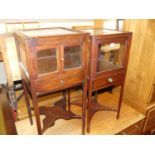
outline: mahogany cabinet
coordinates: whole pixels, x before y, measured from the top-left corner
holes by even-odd
[[[132,34],[131,32],[123,32],[104,29],[97,29],[93,28],[95,29],[88,29],[82,30],[82,31],[90,33],[90,37],[89,35],[90,41],[89,66],[88,83],[88,100],[87,127],[87,131],[90,132],[90,122],[95,112],[104,110],[111,111],[116,111],[117,113],[117,118],[119,118],[119,116],[122,100],[123,91],[126,72],[128,61],[130,46],[131,42]],[[112,107],[110,107],[104,106],[98,103],[97,102],[97,92],[94,98],[92,97],[92,93],[100,90],[104,88],[107,88],[113,86],[118,86],[116,85],[121,85],[120,95],[119,99],[118,108],[116,109]]]
[[[53,125],[55,120],[62,118],[66,119],[77,118],[82,118],[82,132],[84,135],[85,125],[85,104],[87,88],[87,84],[86,80],[87,76],[87,61],[88,61],[86,56],[88,51],[87,47],[88,43],[88,33],[57,27],[59,28],[54,28],[34,29],[17,31],[15,34],[16,44],[17,44],[19,61],[22,79],[23,84],[25,93],[25,97],[31,122],[32,124],[32,120],[31,111],[28,98],[28,92],[32,98],[33,105],[34,109],[38,132],[40,134],[49,127]],[[83,96],[82,113],[82,117],[74,114],[70,110],[66,105],[66,95],[64,92],[64,97],[62,102],[55,103],[54,106],[48,107],[39,107],[38,102],[38,97],[49,93],[64,90],[78,85],[83,85]],[[47,116],[43,120],[43,129],[41,126],[40,118],[40,114]]]

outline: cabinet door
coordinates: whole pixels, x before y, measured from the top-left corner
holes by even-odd
[[[74,45],[72,46],[68,46],[64,47],[64,70],[67,70],[81,68],[82,66],[82,46],[78,45]]]
[[[116,42],[112,42],[106,43],[102,42],[97,45],[97,54],[96,73],[104,72],[106,71],[110,71],[123,68],[123,63],[125,51],[125,43]]]
[[[59,46],[55,46],[51,45],[53,46],[45,46],[37,47],[35,54],[35,64],[36,68],[37,76],[44,76],[48,74],[57,74],[59,71],[60,66],[59,63],[58,59],[60,52],[60,48]]]
[[[81,37],[77,36],[79,37],[72,37],[68,38],[63,42],[63,46],[61,56],[62,62],[61,60],[63,76],[65,77],[74,76],[80,75],[82,78],[85,68],[84,70],[85,65],[86,57],[85,55],[87,51],[86,50],[86,40],[80,36]]]

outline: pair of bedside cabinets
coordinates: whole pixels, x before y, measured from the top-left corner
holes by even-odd
[[[104,29],[87,29],[78,31],[70,29],[57,27],[57,28],[34,29],[26,30],[22,30],[15,33],[15,37],[17,46],[20,68],[26,103],[31,124],[33,123],[32,118],[31,109],[28,96],[31,95],[33,106],[38,132],[38,134],[42,134],[46,129],[54,124],[55,120],[62,118],[68,120],[68,119],[77,118],[82,119],[82,134],[85,134],[85,128],[87,128],[87,132],[90,132],[90,123],[92,118],[97,111],[105,110],[110,111],[117,111],[117,118],[119,118],[126,72],[128,61],[130,46],[132,37],[132,33],[128,32],[123,32]],[[117,108],[103,106],[97,103],[97,95],[92,97],[93,93],[105,88],[118,85],[122,86],[121,87],[119,100]],[[65,91],[77,86],[82,86],[82,101],[81,105],[82,109],[82,115],[78,116],[71,111],[70,93]],[[63,97],[61,101],[56,103],[50,107],[38,106],[38,97],[58,91],[63,91]],[[46,116],[43,120],[43,127],[41,127],[40,113]],[[66,100],[67,93],[68,95]]]

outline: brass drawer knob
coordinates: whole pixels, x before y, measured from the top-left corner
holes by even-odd
[[[110,84],[111,82],[112,84],[113,80],[112,78],[108,78],[107,80]]]
[[[61,58],[61,61],[64,61],[64,58]]]

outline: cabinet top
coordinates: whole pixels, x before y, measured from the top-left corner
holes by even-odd
[[[89,33],[91,36],[105,35],[116,34],[126,33],[126,32],[115,30],[100,28],[90,28],[88,29],[80,29],[80,31]]]
[[[67,35],[75,35],[82,34],[86,34],[86,32],[83,32],[70,29],[60,27],[56,27],[54,28],[41,28],[37,29],[21,30],[17,31],[16,34],[18,34],[24,38],[35,38],[44,37],[59,36],[64,35],[62,36]]]

